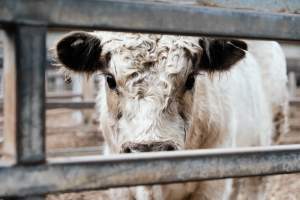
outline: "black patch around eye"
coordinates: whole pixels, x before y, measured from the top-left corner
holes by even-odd
[[[111,75],[107,75],[106,78],[107,83],[110,89],[112,89],[112,90],[116,88],[116,82],[113,76]]]
[[[187,90],[191,90],[194,86],[195,82],[195,78],[193,74],[190,74],[187,79],[185,85],[185,89]]]

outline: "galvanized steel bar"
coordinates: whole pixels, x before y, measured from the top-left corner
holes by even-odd
[[[60,100],[50,100],[46,103],[45,108],[48,109],[94,109],[95,107],[95,102],[93,101],[83,101],[75,102],[68,100],[70,101]],[[3,107],[1,100],[0,102],[0,112],[2,112],[4,110]]]
[[[94,109],[95,107],[95,102],[93,101],[84,101],[74,102],[70,101],[56,100],[51,100],[46,103],[46,108],[49,109],[58,109],[62,108],[69,109]]]
[[[300,106],[300,99],[298,98],[291,98],[290,101],[290,105],[293,106]]]
[[[163,3],[174,3],[187,4],[197,6],[215,7],[222,8],[234,9],[262,11],[263,12],[271,12],[290,13],[299,14],[300,12],[300,4],[298,0],[285,0],[287,1],[279,0],[262,0],[264,1],[256,0],[157,0],[158,2]],[[133,1],[137,1],[135,0],[130,0]]]
[[[285,146],[262,148],[245,148],[234,150],[227,149],[217,150],[203,150],[175,152],[171,153],[166,152],[160,153],[150,153],[126,155],[119,155],[107,157],[97,157],[93,159],[84,157],[73,159],[69,158],[50,160],[47,165],[31,166],[22,166],[4,167],[0,168],[0,183],[6,183],[0,186],[0,197],[7,197],[13,195],[21,195],[43,194],[57,192],[66,192],[108,188],[113,187],[131,186],[143,184],[150,184],[218,179],[232,177],[238,177],[300,172],[300,145],[289,145]]]
[[[19,0],[0,0],[0,23],[8,25],[13,24],[43,24],[52,27],[64,27],[130,31],[196,35],[204,35],[254,38],[288,40],[300,40],[300,15],[288,13],[271,12],[258,12],[246,10],[235,10],[234,3],[230,8],[224,9],[213,6],[209,7],[169,4],[161,4],[145,2],[119,1],[71,0],[34,1],[34,0],[23,1]],[[298,10],[300,6],[300,1],[291,1],[289,5]],[[260,8],[259,3],[254,8]],[[252,2],[251,7],[253,8],[255,4]],[[268,0],[269,4],[273,1]],[[282,6],[283,10],[287,7]]]
[[[21,25],[5,31],[5,47],[4,69],[5,73],[4,118],[4,133],[5,137],[3,153],[6,158],[14,160],[17,165],[41,163],[45,161],[45,113],[44,109],[45,83],[45,79],[46,37],[46,27],[40,27]],[[12,199],[17,200],[43,200],[44,196],[17,197],[16,193]]]
[[[45,128],[45,113],[44,109],[45,83],[45,67],[46,49],[45,45],[46,27],[39,27],[22,25],[6,31],[5,58],[5,88],[4,105],[5,127],[4,132],[8,139],[4,142],[4,153],[15,158],[17,164],[41,163],[45,161],[45,140],[44,136]]]
[[[17,26],[16,31],[17,71],[17,91],[18,103],[17,114],[19,117],[18,126],[18,140],[20,141],[18,147],[18,162],[23,164],[45,162],[45,102],[45,77],[46,55],[46,27],[28,26]]]

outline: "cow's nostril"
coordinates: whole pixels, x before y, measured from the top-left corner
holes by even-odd
[[[132,152],[130,148],[131,147],[126,147],[122,149],[122,153],[131,153]]]
[[[149,152],[148,145],[141,143],[140,143],[127,142],[123,144],[121,149],[121,153],[129,153],[144,152],[148,152],[148,150]]]
[[[131,142],[127,142],[123,144],[122,144],[120,153],[132,153],[132,148],[131,150],[132,146],[132,143]]]
[[[166,151],[173,151],[177,149],[175,146],[176,145],[171,144],[167,144],[164,149]]]
[[[150,143],[150,150],[148,151],[173,151],[177,149],[177,148],[174,142],[170,141],[165,141],[161,142],[156,142]]]

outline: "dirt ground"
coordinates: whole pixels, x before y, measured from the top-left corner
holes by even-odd
[[[95,154],[100,154],[102,151],[101,147],[103,143],[103,138],[101,134],[98,130],[98,123],[95,119],[95,115],[87,124],[78,121],[78,115],[80,115],[80,111],[73,112],[69,110],[61,109],[57,110],[53,110],[47,111],[47,136],[46,141],[48,157],[59,156],[88,155]],[[270,176],[266,178],[267,186],[267,190],[266,199],[275,200],[300,200],[300,174],[292,174],[288,175],[282,175]],[[281,138],[281,144],[293,144],[300,143],[300,127],[299,123],[300,115],[300,107],[290,107],[290,132]],[[107,191],[89,191],[91,192],[71,193],[52,195],[48,195],[47,200],[104,200],[108,199]],[[249,196],[245,196],[241,195],[239,200],[244,199],[255,200]],[[0,132],[2,125],[2,117],[0,117]],[[0,154],[1,152],[1,141],[0,143]],[[239,182],[243,185],[243,180]]]

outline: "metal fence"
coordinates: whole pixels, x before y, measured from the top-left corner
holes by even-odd
[[[110,157],[89,157],[69,159],[45,159],[45,77],[46,52],[45,43],[46,33],[49,28],[80,28],[104,30],[133,31],[193,35],[203,35],[300,41],[300,17],[299,13],[300,5],[298,0],[287,1],[283,4],[276,0],[257,1],[227,0],[221,0],[199,1],[199,5],[181,5],[136,1],[64,0],[0,0],[0,25],[5,30],[4,45],[4,63],[5,99],[4,112],[5,116],[4,129],[5,142],[4,149],[6,160],[0,162],[0,197],[7,199],[20,199],[41,200],[49,193],[77,191],[144,184],[164,183],[262,175],[300,172],[300,145],[250,148],[244,148],[232,150],[201,150],[166,153],[153,153],[134,155],[121,155]],[[235,9],[243,6],[251,11]],[[202,5],[214,5],[206,8]]]

